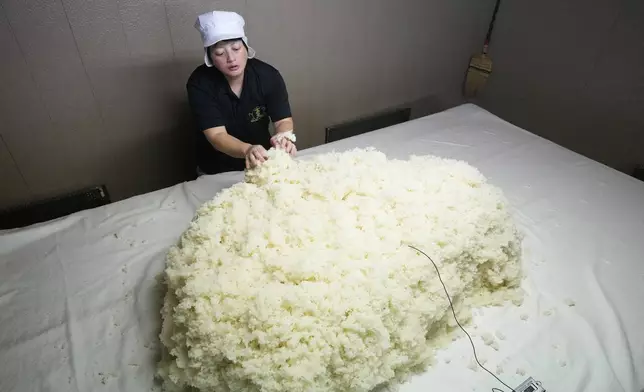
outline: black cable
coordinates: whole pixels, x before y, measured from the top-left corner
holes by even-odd
[[[485,42],[485,46],[487,46],[490,44],[492,32],[494,28],[495,21],[500,5],[501,0],[497,0],[495,6],[493,13],[492,18],[490,22],[486,36]]]
[[[454,319],[459,327],[465,334],[468,338],[472,348],[475,360],[480,367],[494,377],[498,381],[513,392],[517,392],[515,390],[486,368],[481,364],[477,356],[476,350],[472,339],[468,332],[464,328],[458,320],[455,311],[451,298],[448,292],[440,274],[439,270],[437,266],[430,256],[421,250],[411,245],[407,245],[411,248],[419,252],[428,258],[432,263],[437,273],[439,279],[442,285],[450,305],[453,315]],[[492,388],[493,392],[499,391],[504,392],[497,388]]]

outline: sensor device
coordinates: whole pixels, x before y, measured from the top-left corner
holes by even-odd
[[[546,391],[543,387],[540,381],[537,381],[530,377],[513,390],[516,392],[546,392]]]

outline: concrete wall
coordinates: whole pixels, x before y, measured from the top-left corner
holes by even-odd
[[[498,15],[491,50],[494,69],[480,102],[485,108],[519,126],[587,156],[630,174],[636,164],[644,164],[644,0],[595,0],[590,2],[582,0],[544,0],[540,1],[504,1]]]
[[[106,184],[115,200],[170,185],[193,177],[190,116],[186,104],[185,83],[190,73],[203,60],[199,36],[193,25],[197,14],[215,9],[235,10],[247,18],[247,34],[259,57],[282,71],[290,93],[300,148],[323,143],[325,126],[412,101],[416,115],[428,113],[460,102],[460,86],[470,54],[479,47],[493,4],[492,0],[220,0],[1,0],[0,13],[0,207],[49,196],[93,184]]]

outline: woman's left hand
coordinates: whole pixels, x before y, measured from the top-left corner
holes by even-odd
[[[297,151],[296,145],[292,141],[285,137],[277,137],[277,135],[271,138],[271,145],[276,148],[282,149],[286,152],[292,156],[296,156],[295,155]]]

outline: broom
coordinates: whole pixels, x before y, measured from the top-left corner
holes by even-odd
[[[497,0],[495,6],[492,17],[488,29],[482,52],[471,57],[464,85],[464,95],[469,98],[475,97],[479,91],[483,89],[489,75],[492,71],[492,59],[487,55],[495,20],[500,4],[500,0]]]

